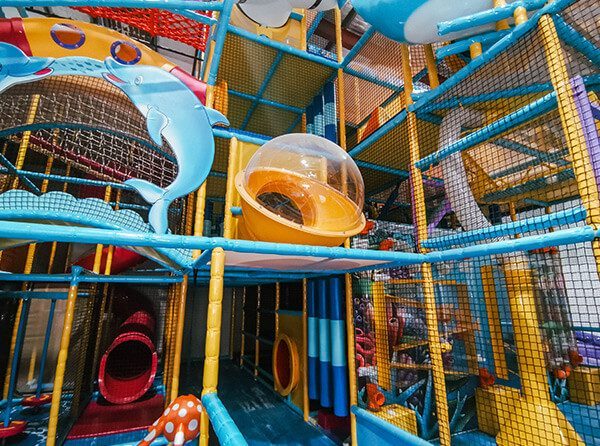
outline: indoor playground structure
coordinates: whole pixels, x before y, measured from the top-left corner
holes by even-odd
[[[600,3],[590,0],[2,0],[0,7],[0,445],[304,445],[579,446],[600,444]]]

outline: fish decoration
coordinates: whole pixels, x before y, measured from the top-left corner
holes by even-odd
[[[17,47],[7,43],[0,42],[0,93],[13,85],[35,81],[42,79],[50,75],[53,71],[50,67],[55,59],[51,58],[39,58],[29,57]]]
[[[108,70],[105,79],[123,91],[146,118],[147,128],[150,137],[158,146],[162,146],[163,139],[169,143],[177,159],[178,169],[177,178],[164,189],[143,179],[131,179],[124,182],[135,189],[151,206],[148,219],[150,224],[156,233],[166,233],[168,228],[168,208],[173,201],[198,189],[209,174],[214,159],[215,147],[212,127],[217,124],[229,125],[227,118],[219,112],[201,104],[197,97],[175,77],[166,71],[147,66],[129,66],[121,64],[113,59],[106,59],[105,64]]]
[[[168,208],[173,201],[198,189],[205,181],[213,164],[215,150],[213,126],[217,124],[229,125],[227,118],[218,111],[204,106],[193,92],[181,81],[169,72],[153,66],[137,65],[123,65],[111,57],[101,61],[85,57],[45,58],[27,56],[20,48],[0,41],[0,93],[17,84],[34,82],[50,76],[63,76],[74,75],[101,78],[122,90],[145,118],[148,134],[153,142],[160,147],[166,142],[175,155],[178,167],[177,176],[171,184],[164,188],[142,179],[132,178],[124,183],[135,189],[151,206],[148,219],[150,225],[156,233],[162,234],[168,231]]]

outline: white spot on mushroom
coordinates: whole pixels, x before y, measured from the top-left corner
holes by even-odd
[[[185,409],[181,409],[178,413],[179,417],[183,418],[184,417],[187,415],[187,410]]]
[[[168,422],[165,427],[165,431],[168,433],[172,433],[174,429],[174,424],[172,422]]]
[[[192,401],[188,401],[187,406],[190,408],[194,407],[194,403]]]
[[[192,419],[189,423],[188,425],[188,429],[191,431],[192,431],[196,430],[198,426],[198,422],[196,419]]]

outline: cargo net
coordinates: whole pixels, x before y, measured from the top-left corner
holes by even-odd
[[[30,140],[32,148],[56,157],[102,179],[121,182],[133,176],[153,182],[163,188],[174,179],[177,170],[173,153],[166,143],[158,148],[151,140],[147,133],[145,119],[121,90],[100,79],[78,76],[65,76],[43,80],[35,83],[20,85],[11,88],[0,96],[2,111],[0,115],[0,129],[7,130],[19,127],[21,131],[29,126],[45,129],[36,132]]]
[[[62,442],[73,424],[85,408],[92,397],[95,378],[93,373],[94,355],[97,338],[96,328],[99,318],[99,299],[94,288],[87,289],[80,286],[79,293],[88,295],[79,297],[76,302],[73,320],[73,326],[65,371],[57,433],[58,439]],[[49,364],[56,364],[56,356],[49,358]]]
[[[228,118],[233,128],[244,131],[273,137],[302,130],[302,115],[307,107],[333,73],[333,69],[316,62],[307,60],[260,44],[228,32],[219,69],[219,79],[227,82],[229,90],[229,109]]]
[[[592,243],[584,242],[497,256],[483,256],[465,260],[433,263],[433,282],[426,285],[419,266],[354,274],[353,291],[358,404],[388,422],[429,441],[438,441],[441,430],[479,445],[493,444],[494,438],[527,438],[530,444],[541,445],[557,444],[554,428],[560,423],[566,434],[587,444],[599,442],[597,428],[600,418],[597,382],[599,369],[598,326],[600,319],[600,301],[594,292],[600,285]],[[354,239],[353,246],[376,248],[386,241],[400,251],[415,251],[413,228],[407,225],[377,222],[368,234]],[[541,425],[531,401],[548,406],[553,418],[546,416]],[[543,427],[525,435],[519,426]],[[429,307],[425,299],[426,293],[435,297],[435,307]],[[450,233],[449,229],[435,229],[434,236],[442,237]],[[534,230],[523,237],[536,235]],[[434,341],[437,351],[430,349]]]
[[[197,21],[169,11],[156,9],[116,8],[94,7],[78,7],[74,9],[96,18],[113,20],[136,28],[154,37],[163,37],[186,44],[202,52],[206,50],[210,27]],[[198,13],[210,17],[213,13],[210,11],[198,11]]]
[[[273,346],[275,335],[277,289],[275,284],[244,287],[242,299],[243,304],[242,341],[240,362],[242,366],[256,376],[269,383],[273,384],[272,358]]]

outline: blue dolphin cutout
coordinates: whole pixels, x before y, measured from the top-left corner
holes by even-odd
[[[41,79],[52,74],[52,69],[49,68],[55,59],[49,58],[29,57],[19,48],[8,43],[0,42],[0,93],[15,84],[26,83]]]
[[[124,182],[136,190],[151,206],[148,219],[150,224],[156,233],[166,233],[168,229],[168,208],[175,199],[185,196],[196,190],[203,184],[209,173],[214,159],[215,146],[212,127],[217,123],[229,125],[228,119],[216,110],[204,107],[195,94],[171,74],[163,70],[148,66],[129,66],[121,64],[108,57],[104,62],[108,72],[103,77],[124,92],[145,117],[149,135],[157,145],[162,146],[163,137],[173,150],[177,159],[178,173],[174,181],[164,189],[147,181],[139,179],[131,179]]]

